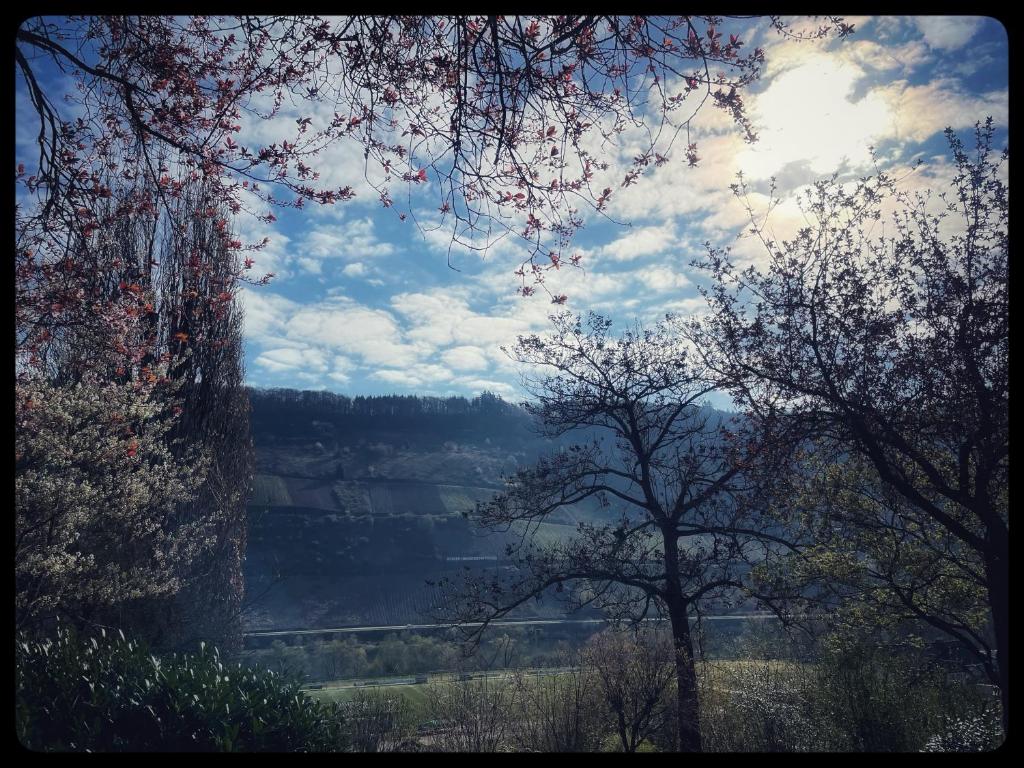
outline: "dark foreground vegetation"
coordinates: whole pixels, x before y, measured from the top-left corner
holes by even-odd
[[[559,658],[563,665],[548,675],[514,665],[494,670],[487,676],[424,674],[412,686],[303,688],[295,671],[278,671],[230,660],[205,643],[192,653],[155,654],[144,644],[104,630],[89,637],[60,626],[46,639],[19,638],[17,645],[16,733],[29,749],[53,751],[658,751],[674,749],[675,694],[670,637],[652,632],[636,634],[605,630]],[[749,631],[731,648],[741,659],[707,659],[697,666],[702,707],[701,726],[706,751],[981,751],[999,746],[998,696],[909,644],[880,646],[844,641],[836,634],[797,644],[764,629]]]
[[[344,746],[339,708],[310,702],[300,693],[298,682],[267,671],[224,662],[217,648],[203,644],[197,653],[153,655],[145,644],[104,630],[89,638],[63,626],[44,639],[17,640],[16,731],[21,744],[33,750],[84,751],[194,750],[199,751],[287,751],[332,750]]]

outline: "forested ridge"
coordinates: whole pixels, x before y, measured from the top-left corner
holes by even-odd
[[[531,419],[522,408],[486,391],[475,398],[403,395],[351,396],[327,391],[304,391],[288,389],[259,389],[249,388],[254,432],[283,435],[288,433],[289,424],[304,424],[314,420],[333,424],[340,430],[376,429],[433,430],[440,434],[450,430],[461,429],[498,436],[506,429],[527,430]],[[296,437],[301,435],[296,426]]]

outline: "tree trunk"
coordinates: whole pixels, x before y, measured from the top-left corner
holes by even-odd
[[[662,530],[665,551],[666,583],[665,597],[672,629],[677,682],[677,739],[679,752],[702,752],[702,747],[699,716],[699,707],[693,649],[686,602],[683,598],[679,576],[678,539],[673,527]]]
[[[702,743],[699,716],[699,706],[693,647],[689,625],[689,619],[685,605],[680,604],[676,610],[670,609],[670,615],[675,653],[677,685],[678,735],[678,747],[680,752],[702,752]]]
[[[1004,738],[1008,733],[1008,692],[1009,688],[1008,665],[1009,646],[1008,627],[1010,617],[1008,591],[1009,584],[1008,575],[1008,556],[1009,546],[1005,537],[1000,541],[990,542],[986,559],[986,575],[996,648],[998,676],[1002,709],[1002,723]]]

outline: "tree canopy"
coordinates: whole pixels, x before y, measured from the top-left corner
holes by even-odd
[[[955,575],[985,592],[990,622],[971,628],[934,607],[935,568],[908,569],[907,559],[882,580],[904,608],[959,640],[978,657],[1003,692],[1004,720],[1008,715],[1008,393],[1008,187],[1005,174],[1008,153],[992,148],[994,128],[991,120],[976,127],[976,152],[970,155],[952,129],[946,131],[954,164],[949,190],[933,195],[905,192],[891,175],[881,173],[846,186],[834,178],[814,184],[804,200],[809,224],[790,241],[775,242],[755,217],[753,231],[762,241],[767,259],[744,267],[727,250],[713,249],[698,263],[713,279],[706,293],[713,311],[704,319],[683,324],[710,368],[727,381],[739,401],[752,408],[781,407],[804,423],[823,455],[851,458],[854,475],[869,467],[884,492],[845,520],[915,541],[917,556],[940,557]]]
[[[92,203],[109,195],[114,180],[148,179],[147,192],[131,205],[148,211],[177,196],[186,180],[204,179],[214,191],[214,211],[222,205],[237,213],[262,203],[299,207],[308,202],[335,204],[352,198],[362,180],[390,208],[399,189],[425,184],[436,187],[439,222],[420,223],[450,232],[452,241],[483,250],[510,233],[531,253],[522,279],[579,259],[567,251],[572,233],[582,225],[581,207],[604,209],[617,184],[629,185],[649,166],[669,162],[677,133],[687,131],[683,157],[696,164],[697,148],[688,135],[690,121],[706,103],[725,109],[748,138],[755,137],[744,110],[742,90],[759,76],[765,53],[720,30],[723,19],[713,16],[586,16],[505,16],[191,17],[145,16],[35,17],[24,22],[16,34],[16,65],[38,119],[37,157],[20,165],[23,189],[40,197],[42,218],[87,235],[106,228],[115,212],[101,217]],[[629,128],[643,132],[642,149],[622,177],[600,187],[601,147]],[[350,142],[364,158],[363,178],[328,183],[315,158],[338,141]],[[846,36],[853,27],[832,16],[806,30],[776,16],[763,22],[790,37]],[[75,86],[63,105],[53,83],[68,75]],[[225,232],[225,242],[243,246]],[[36,236],[45,244],[46,226]]]
[[[595,314],[584,319],[567,313],[554,316],[552,335],[521,337],[510,354],[542,371],[528,381],[535,399],[526,408],[537,415],[544,434],[574,436],[580,441],[508,477],[506,491],[476,509],[476,520],[486,527],[521,534],[517,544],[509,544],[507,555],[521,567],[491,579],[469,579],[457,604],[462,619],[486,623],[535,598],[562,591],[570,606],[598,605],[620,619],[640,620],[659,615],[671,621],[677,681],[679,748],[699,752],[701,744],[690,620],[710,608],[736,604],[751,566],[793,546],[767,516],[766,477],[772,476],[772,420],[734,419],[704,406],[703,400],[718,384],[668,326],[630,329],[616,339],[609,334],[611,322]],[[579,523],[574,537],[553,543],[537,541],[538,525],[555,513],[595,501],[606,511],[601,522]]]

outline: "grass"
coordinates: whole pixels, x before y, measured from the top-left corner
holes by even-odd
[[[387,687],[366,686],[326,687],[322,689],[305,691],[307,695],[322,703],[344,703],[354,700],[359,692],[385,692],[405,699],[416,723],[431,719],[429,688],[436,684],[428,682],[424,684],[385,686]]]
[[[407,701],[414,722],[424,722],[434,718],[437,714],[431,710],[432,689],[444,683],[458,682],[456,673],[439,673],[430,675],[428,682],[411,684],[382,686],[355,686],[348,684],[343,686],[326,683],[323,689],[310,690],[304,691],[307,695],[322,703],[343,703],[354,700],[360,691],[398,696]],[[527,676],[527,683],[549,682],[561,673],[556,672],[542,677]],[[496,672],[487,676],[491,683],[504,683],[510,673]],[[479,681],[480,677],[473,680]]]
[[[327,703],[341,703],[353,700],[360,691],[383,692],[404,698],[409,704],[414,716],[420,720],[430,719],[430,689],[438,684],[458,680],[455,673],[431,674],[427,683],[420,683],[380,686],[368,685],[354,686],[351,681],[342,680],[325,683],[322,689],[307,690],[305,694],[319,701]],[[715,688],[728,687],[734,676],[744,672],[763,669],[764,661],[756,660],[716,660],[698,664],[697,671],[699,677],[710,673]],[[771,665],[778,671],[794,671],[804,668],[806,664],[784,661],[771,661]],[[527,680],[533,682],[549,682],[560,675],[559,671],[537,677],[528,673],[541,670],[527,670]],[[503,679],[509,673],[492,673],[490,680]]]

